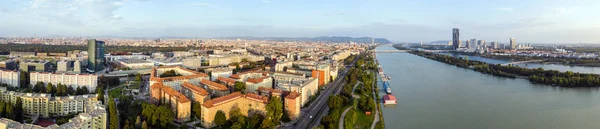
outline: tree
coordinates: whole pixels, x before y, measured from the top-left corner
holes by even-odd
[[[194,101],[193,105],[192,110],[196,117],[200,118],[201,116],[201,106],[199,102]]]
[[[30,78],[29,73],[24,71],[20,71],[20,83],[19,83],[21,88],[27,88],[30,84]]]
[[[153,116],[154,117],[156,117],[153,119],[157,119],[158,125],[160,125],[162,127],[166,127],[166,126],[168,123],[173,121],[175,116],[173,112],[169,109],[169,107],[165,105],[160,105],[162,106],[158,106]]]
[[[117,112],[117,108],[113,98],[109,96],[109,100],[108,104],[109,110],[109,114],[110,118],[109,123],[110,124],[109,128],[112,129],[118,129],[119,126],[118,121],[119,121]]]
[[[364,111],[372,111],[374,109],[373,105],[375,104],[373,100],[374,99],[366,98],[362,98],[358,100],[359,104],[359,109],[360,109]]]
[[[220,129],[220,126],[224,125],[226,121],[226,117],[224,112],[223,114],[223,111],[219,110],[214,117],[214,121],[219,127]]]
[[[140,116],[137,116],[136,119],[135,123],[134,123],[136,127],[139,127],[141,123],[141,121]]]
[[[23,116],[23,111],[22,104],[23,106],[22,98],[17,98],[16,102],[14,106],[15,107],[11,109],[13,113],[10,115],[12,115],[12,119],[16,121],[20,122],[24,119],[22,118]],[[11,106],[6,106],[9,107],[13,107]]]
[[[134,128],[130,126],[130,124],[129,120],[125,120],[125,123],[122,129],[132,129]]]
[[[14,107],[12,106],[5,106],[6,109],[5,110],[6,113],[4,113],[5,117],[9,119],[13,119],[14,120],[15,115],[14,111]],[[10,104],[10,102],[7,102],[7,104]]]
[[[242,82],[238,82],[240,81],[236,82],[235,81],[234,87],[234,91],[239,91],[244,92],[246,88],[246,84]]]
[[[237,120],[238,117],[242,117],[241,110],[241,109],[237,107],[234,107],[230,110],[229,115],[230,120],[234,121]]]
[[[187,124],[183,124],[178,128],[181,129],[189,129],[189,126]]]
[[[41,93],[45,90],[44,83],[43,82],[38,82],[34,85],[33,92],[39,93]]]
[[[102,102],[102,104],[106,103],[103,101],[105,101],[104,98],[104,93],[105,95],[104,91],[100,91],[102,92],[98,92],[98,94],[97,99]]]
[[[270,101],[269,102],[266,106],[267,115],[265,121],[264,119],[261,125],[261,128],[271,128],[273,127],[276,122],[277,124],[283,115],[283,105],[281,101],[281,98],[277,97],[271,97]]]
[[[72,95],[76,94],[76,90],[71,86],[67,86],[69,87],[67,88],[65,93]]]
[[[8,105],[3,101],[0,101],[0,117],[7,117],[5,115],[6,111],[5,113],[6,109],[5,111],[6,108],[4,108]],[[10,106],[9,104],[8,106]]]
[[[254,114],[255,115],[251,115],[248,123],[247,128],[259,128],[256,126],[258,126],[260,122],[261,124],[263,120],[263,116],[262,115]]]
[[[81,95],[82,91],[81,87],[77,87],[76,90],[75,94],[77,95]]]
[[[232,124],[230,128],[231,129],[242,129],[242,124],[238,122],[236,122]]]
[[[52,94],[54,94],[56,90],[56,88],[53,84],[52,86],[52,83],[48,83],[45,89],[45,93]]]
[[[345,105],[344,99],[337,95],[334,95],[329,97],[327,102],[329,107],[332,109],[339,109]],[[348,87],[352,87],[350,86],[345,86]]]
[[[83,86],[81,87],[82,91],[82,95],[85,94],[89,94],[89,91],[87,87],[85,86]]]
[[[145,120],[142,124],[142,129],[148,129],[148,127],[146,122]]]
[[[135,80],[136,81],[142,81],[142,75],[138,73],[137,75],[136,73]]]

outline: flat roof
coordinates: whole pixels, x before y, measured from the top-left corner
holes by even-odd
[[[130,59],[118,59],[118,61],[123,62],[128,64],[132,64],[145,63],[152,63],[152,62],[145,60],[132,58]]]

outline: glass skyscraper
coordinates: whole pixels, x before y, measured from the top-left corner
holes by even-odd
[[[89,39],[88,41],[87,39],[88,45],[88,71],[93,72],[95,72],[100,71],[104,69],[105,57],[104,58],[105,50],[105,42],[96,40],[97,39]]]
[[[457,28],[453,28],[453,38],[452,40],[453,44],[453,48],[456,49],[460,47],[461,45],[461,44],[459,40],[459,29]]]

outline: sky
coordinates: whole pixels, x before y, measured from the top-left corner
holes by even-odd
[[[490,41],[508,42],[511,37],[515,37],[517,42],[540,43],[600,43],[600,0],[0,0],[0,37],[17,36],[50,36],[54,35],[95,37],[96,36],[151,37],[172,36],[208,38],[242,36],[265,37],[297,37],[342,36],[360,37],[365,36],[386,38],[398,42],[407,42],[448,40],[452,38],[452,28],[459,28],[461,40],[474,39],[482,39]]]

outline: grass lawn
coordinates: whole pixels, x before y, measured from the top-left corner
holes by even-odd
[[[368,129],[370,128],[372,123],[374,119],[374,113],[373,111],[371,115],[366,115],[365,112],[362,111],[358,109],[354,109],[354,110],[356,113],[357,119],[355,123],[354,124],[354,128],[364,129]]]
[[[139,89],[140,85],[141,87],[141,82],[137,81],[131,81],[129,87],[128,85],[128,89]]]
[[[114,98],[120,98],[122,96],[121,92],[124,88],[125,87],[120,87],[118,88],[113,89],[109,91],[108,90],[108,95]]]

